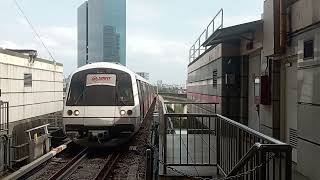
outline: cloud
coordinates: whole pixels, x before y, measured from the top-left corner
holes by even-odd
[[[60,62],[64,64],[65,75],[67,75],[76,68],[77,56],[77,43],[76,39],[77,35],[76,28],[68,27],[49,26],[47,27],[38,27],[37,29],[44,43],[48,48],[53,55],[56,61]],[[38,51],[38,57],[44,58],[50,60],[52,60],[48,52],[42,45],[38,38],[28,29],[28,31],[22,33],[26,36],[21,36],[17,38],[13,36],[14,37],[5,37],[8,39],[1,38],[5,40],[0,41],[0,47],[11,49],[34,49]],[[29,34],[28,36],[25,34]]]
[[[41,30],[38,31],[43,35],[42,38],[48,48],[53,49],[53,51],[58,52],[62,55],[71,58],[71,56],[75,60],[76,53],[77,41],[76,39],[77,35],[76,28],[66,27],[47,27],[39,29]]]
[[[34,49],[39,46],[36,45],[38,44],[32,43],[21,43],[13,41],[7,40],[3,40],[1,41],[0,42],[0,46],[1,48],[10,49]]]
[[[18,45],[15,43],[11,41],[5,40],[1,41],[0,42],[0,47],[10,49],[14,49],[18,48]]]
[[[128,56],[139,57],[144,60],[146,56],[147,57],[158,60],[158,61],[169,62],[175,62],[179,63],[184,62],[188,59],[186,55],[188,51],[188,46],[184,43],[179,41],[175,41],[167,39],[158,39],[158,38],[140,35],[133,35],[129,37],[128,36],[127,49]]]
[[[224,27],[234,26],[235,25],[249,22],[254,21],[261,19],[261,16],[228,16],[224,18]]]
[[[168,83],[177,83],[184,84],[186,77],[186,69],[188,61],[188,46],[184,43],[179,41],[175,41],[170,39],[161,39],[156,36],[152,36],[139,34],[132,34],[127,41],[127,63],[129,67],[135,71],[144,71],[150,73],[150,78],[151,82],[155,82],[158,80],[162,80]]]
[[[127,17],[130,23],[136,23],[141,22],[152,21],[161,17],[163,13],[160,12],[158,7],[157,6],[156,7],[157,3],[150,1],[140,0],[136,0],[134,1],[129,1],[127,5],[129,8],[128,7],[127,12],[128,16]]]

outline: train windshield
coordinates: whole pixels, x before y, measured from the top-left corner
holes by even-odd
[[[132,87],[132,83],[131,78],[129,74],[118,70],[110,69],[90,69],[83,71],[79,72],[73,75],[70,85],[69,92],[66,103],[67,106],[134,106],[134,101]]]

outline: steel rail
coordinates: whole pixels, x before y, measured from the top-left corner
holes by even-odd
[[[78,154],[62,168],[48,179],[51,180],[58,180],[63,179],[66,175],[71,174],[71,173],[80,162],[86,157],[88,153],[87,152],[87,148],[86,148],[83,150]]]
[[[109,155],[103,167],[94,179],[97,180],[103,180],[107,178],[107,177],[110,173],[113,168],[114,165],[117,161],[121,155],[121,153],[114,153],[110,155]]]

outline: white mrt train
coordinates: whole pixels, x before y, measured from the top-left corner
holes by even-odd
[[[100,62],[83,66],[74,72],[71,76],[67,90],[67,94],[63,112],[63,119],[64,129],[67,134],[72,134],[79,139],[98,140],[99,142],[116,138],[124,134],[133,134],[138,131],[143,120],[154,101],[155,95],[153,87],[143,78],[124,66],[113,63]]]

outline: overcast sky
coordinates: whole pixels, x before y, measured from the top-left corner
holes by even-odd
[[[155,82],[162,79],[164,83],[175,84],[185,84],[187,74],[188,56],[188,50],[193,43],[220,8],[224,8],[224,27],[260,19],[263,7],[263,0],[127,0],[127,66],[136,72],[140,71],[149,72],[151,82]],[[64,64],[65,76],[68,76],[72,71],[76,69],[77,59],[77,7],[85,1],[83,0],[18,0],[18,1],[48,47],[57,61]],[[41,44],[35,37],[27,23],[20,13],[12,0],[0,0],[0,15],[1,19],[0,30],[0,47],[7,48],[25,48],[38,50],[40,57],[49,59],[50,57]]]

